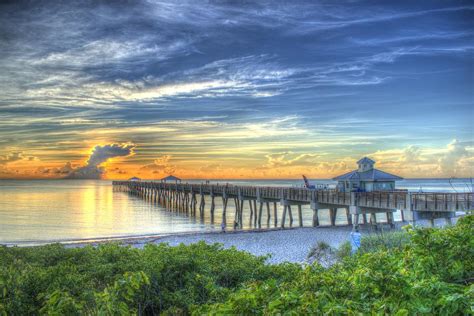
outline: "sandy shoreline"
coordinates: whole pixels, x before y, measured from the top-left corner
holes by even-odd
[[[224,233],[207,233],[187,235],[179,235],[160,238],[151,243],[167,243],[173,247],[182,243],[187,245],[201,241],[203,241],[209,244],[220,243],[226,248],[234,247],[239,250],[246,251],[258,256],[265,255],[271,255],[267,262],[272,263],[278,263],[287,261],[300,263],[304,262],[309,251],[312,246],[319,241],[323,241],[335,247],[348,240],[352,228],[346,226],[342,227],[296,228],[290,229],[284,229],[261,231],[247,231]],[[147,242],[138,242],[130,244],[134,247],[142,248]]]
[[[173,247],[182,244],[187,245],[201,241],[211,244],[218,243],[222,244],[224,248],[234,247],[239,250],[248,252],[258,256],[269,255],[268,263],[279,263],[287,261],[301,263],[305,261],[310,248],[318,242],[322,241],[336,248],[341,244],[350,240],[350,234],[353,226],[321,226],[317,227],[308,227],[278,228],[228,231],[224,233],[220,231],[179,233],[168,235],[159,234],[155,235],[133,236],[126,236],[113,238],[67,241],[59,242],[69,248],[83,247],[89,245],[95,246],[101,244],[115,242],[137,248],[142,248],[147,244],[153,244],[166,243]],[[361,225],[362,236],[375,231],[368,225]],[[396,222],[396,230],[409,223]],[[427,221],[418,221],[416,225],[428,226]],[[443,226],[444,221],[437,221],[435,226]],[[383,231],[393,231],[387,227]]]
[[[308,253],[311,247],[319,241],[323,241],[334,247],[338,247],[343,242],[348,241],[352,227],[348,226],[322,226],[315,228],[311,227],[293,228],[287,228],[283,229],[279,228],[261,230],[244,230],[230,231],[223,233],[219,231],[213,232],[195,232],[165,236],[152,236],[111,240],[103,240],[95,242],[86,242],[64,243],[65,246],[71,248],[102,244],[110,242],[117,242],[137,248],[142,248],[147,244],[155,244],[166,243],[173,247],[182,244],[187,245],[203,241],[209,244],[220,243],[225,248],[234,247],[239,250],[248,252],[258,256],[269,255],[268,263],[294,262],[301,263],[305,262]]]

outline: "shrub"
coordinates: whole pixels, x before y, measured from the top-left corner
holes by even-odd
[[[358,251],[362,253],[373,252],[381,250],[396,249],[400,249],[409,242],[410,238],[409,234],[405,231],[388,231],[390,232],[383,231],[373,233],[366,235],[361,238],[361,245]]]
[[[232,294],[225,302],[198,306],[193,310],[196,315],[207,314],[253,314],[260,315],[283,314],[295,315],[306,314],[388,314],[401,315],[424,314],[449,315],[465,315],[473,312],[472,308],[474,295],[472,281],[473,273],[474,251],[473,216],[460,221],[456,226],[444,229],[408,229],[403,238],[404,243],[374,243],[373,252],[361,251],[326,269],[318,264],[304,268],[303,272],[293,279],[277,285],[273,282],[254,282]]]
[[[116,244],[107,244],[96,247],[69,249],[59,245],[25,248],[14,248],[0,247],[0,313],[28,315],[41,312],[52,314],[70,314],[93,313],[103,311],[109,314],[123,314],[126,310],[147,313],[161,313],[170,308],[187,313],[190,305],[217,302],[225,299],[229,293],[246,282],[263,280],[274,278],[285,280],[296,274],[301,269],[295,264],[287,264],[276,267],[265,264],[266,257],[258,257],[234,249],[223,249],[221,245],[208,245],[202,242],[188,246],[182,245],[173,248],[165,244],[148,245],[143,249],[136,249]]]
[[[393,314],[397,315],[420,314],[461,315],[472,313],[474,258],[474,216],[467,216],[451,227],[444,229],[408,229],[401,244],[373,242],[374,246],[349,257],[347,243],[335,252],[326,244],[320,244],[316,252],[330,249],[334,255],[344,259],[328,268],[317,263],[305,266],[294,264],[269,265],[265,263],[266,257],[257,257],[234,248],[224,249],[219,245],[208,245],[203,242],[187,246],[148,245],[142,250],[116,244],[70,249],[57,245],[27,248],[14,248],[0,247],[0,315],[29,315],[33,314],[68,315],[120,315],[137,314],[141,315],[166,314],[170,315],[205,314],[223,315],[234,314],[248,315],[279,314]]]
[[[331,265],[333,264],[335,260],[334,249],[328,244],[324,242],[320,241],[314,245],[310,250],[307,256],[307,261],[310,263],[317,262],[322,265],[326,267]]]
[[[341,261],[351,256],[352,251],[352,247],[350,242],[346,241],[347,242],[342,243],[335,252],[335,256],[337,261]]]

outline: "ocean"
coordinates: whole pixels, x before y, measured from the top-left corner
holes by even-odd
[[[220,198],[216,199],[216,212],[214,223],[211,223],[209,208],[210,202],[206,201],[206,215],[203,219],[195,218],[169,211],[159,206],[123,192],[115,192],[112,187],[112,181],[100,180],[0,180],[0,244],[13,245],[32,245],[63,241],[85,241],[154,235],[163,235],[188,232],[200,232],[220,229],[222,204]],[[473,184],[470,179],[410,179],[397,182],[397,188],[417,192],[421,190],[425,192],[473,192]],[[302,180],[212,180],[211,183],[226,183],[238,185],[282,186],[302,187]],[[303,210],[304,226],[311,226],[312,211],[306,206]],[[227,223],[231,222],[234,217],[234,204],[229,202],[227,214]],[[327,184],[334,187],[335,182],[330,180],[309,180],[314,184]],[[329,218],[323,211],[320,217],[321,225],[329,224]],[[340,212],[337,222],[345,222],[345,215]],[[268,223],[264,219],[263,227],[272,227],[272,222]],[[201,184],[202,180],[190,180],[185,182]],[[252,227],[250,223],[244,223],[244,230]],[[278,207],[278,213],[282,213],[282,207]]]

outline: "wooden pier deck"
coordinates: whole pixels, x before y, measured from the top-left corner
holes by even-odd
[[[328,209],[331,225],[335,225],[338,211],[344,210],[347,218],[347,225],[353,225],[357,231],[361,218],[364,223],[376,224],[376,213],[386,213],[387,224],[394,225],[393,213],[397,210],[401,211],[403,221],[407,220],[414,222],[419,219],[429,219],[433,224],[435,218],[445,218],[449,221],[456,211],[465,211],[474,209],[474,193],[412,193],[405,191],[349,192],[339,192],[335,190],[314,190],[302,188],[224,185],[212,184],[197,184],[169,183],[138,181],[113,181],[114,189],[142,197],[171,210],[181,211],[193,216],[199,216],[203,217],[206,211],[206,197],[210,198],[210,204],[209,211],[212,222],[216,211],[215,197],[222,198],[222,219],[226,221],[226,213],[229,200],[233,201],[236,210],[234,221],[235,227],[242,227],[244,218],[244,203],[248,202],[250,220],[257,227],[261,227],[263,209],[266,208],[268,221],[272,216],[270,204],[273,204],[273,222],[275,227],[279,225],[285,227],[288,215],[291,226],[293,222],[292,205],[298,209],[299,226],[303,226],[302,205],[309,205],[313,211],[312,218],[312,226],[319,226],[319,210]],[[278,222],[277,203],[284,207],[281,217]],[[370,220],[366,220],[369,214]]]

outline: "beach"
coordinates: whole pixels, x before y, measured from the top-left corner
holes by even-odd
[[[148,242],[153,243],[167,243],[173,247],[182,243],[187,245],[201,241],[211,244],[216,243],[220,243],[226,248],[234,247],[239,250],[246,251],[258,256],[270,255],[267,261],[269,263],[281,263],[286,261],[290,262],[303,263],[311,247],[320,241],[325,242],[333,247],[337,247],[342,243],[349,240],[351,227],[346,226],[344,227],[332,227],[281,229],[275,230],[253,231],[242,231],[222,233],[206,233],[183,235],[169,236]],[[142,248],[147,242],[137,241],[130,244],[134,247]]]
[[[318,227],[287,228],[283,229],[241,230],[223,232],[188,233],[174,234],[166,236],[149,236],[129,237],[96,241],[72,243],[65,243],[66,247],[83,247],[87,245],[97,245],[110,242],[118,242],[124,245],[142,249],[147,244],[155,244],[166,243],[173,247],[182,244],[187,245],[203,241],[208,244],[220,243],[225,248],[234,247],[239,250],[248,252],[254,255],[261,256],[270,255],[266,263],[275,264],[285,262],[304,263],[312,246],[320,242],[324,242],[334,248],[338,248],[343,243],[350,240],[350,234],[353,226],[322,226]],[[397,222],[395,229],[391,229],[386,225],[381,225],[377,231],[369,225],[360,225],[360,232],[363,236],[377,232],[388,232],[401,229],[408,222]],[[420,227],[430,227],[429,221],[417,221],[416,225]],[[446,224],[443,219],[439,219],[434,222],[438,228]],[[456,222],[458,218],[454,218],[452,223]]]

